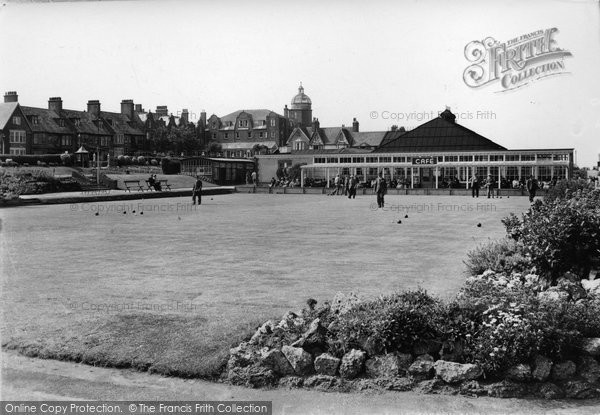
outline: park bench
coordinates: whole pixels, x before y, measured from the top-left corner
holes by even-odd
[[[144,190],[139,180],[125,180],[124,183],[126,190],[131,192],[131,189],[137,190],[144,191]]]
[[[160,182],[161,189],[166,189],[170,191],[172,190],[170,184],[168,184],[168,180],[164,179],[165,180],[158,180],[159,184]],[[146,185],[149,191],[155,190],[154,186],[150,185],[149,181],[147,179],[146,181]]]
[[[165,188],[171,191],[171,187],[169,183],[168,185],[168,180],[164,179],[165,180],[159,180],[160,184],[161,184],[161,188]]]

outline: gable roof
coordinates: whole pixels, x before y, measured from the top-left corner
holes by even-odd
[[[138,129],[131,125],[131,119],[126,115],[121,113],[100,111],[100,115],[102,119],[108,120],[112,120],[112,126],[109,122],[108,127],[113,130],[117,133],[132,135],[144,135],[144,133]]]
[[[310,143],[312,135],[312,133],[306,130],[309,130],[303,127],[296,127],[292,132],[288,138],[288,140],[286,144],[290,144],[298,135],[302,140]]]
[[[386,131],[362,132],[357,132],[349,131],[349,133],[352,137],[352,146],[358,147],[362,145],[372,147],[377,147],[381,145],[384,138],[388,132]]]
[[[223,126],[227,126],[227,123],[230,122],[234,123],[238,117],[242,112],[247,113],[251,115],[254,121],[259,120],[266,120],[267,116],[272,113],[282,118],[282,116],[269,109],[253,109],[249,110],[238,110],[219,118],[223,124]]]
[[[65,120],[64,124],[61,126],[58,121],[61,117],[64,121],[64,117],[54,111],[48,109],[24,106],[21,107],[24,113],[27,116],[31,126],[32,131],[37,132],[45,132],[57,134],[73,134],[73,130],[69,128],[69,121]],[[38,121],[36,125],[31,119],[33,117],[37,117]]]
[[[8,103],[0,103],[0,129],[4,129],[14,112],[19,105],[18,102],[10,102]]]
[[[419,126],[414,129],[400,135],[393,139],[389,139],[382,143],[374,152],[378,153],[395,152],[417,153],[424,152],[478,151],[499,150],[506,150],[506,148],[486,138],[463,126],[442,117],[438,117]]]
[[[93,122],[97,119],[89,113],[85,111],[71,110],[63,109],[62,112],[67,118],[71,119],[75,119],[79,118],[80,122],[79,126],[74,126],[77,133],[82,133],[96,135],[112,135],[112,131],[108,130],[104,123],[101,122],[99,126]]]

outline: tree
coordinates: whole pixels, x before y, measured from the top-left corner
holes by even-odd
[[[292,165],[292,167],[288,169],[288,175],[290,180],[294,180],[296,179],[300,180],[301,176],[301,167],[302,165],[306,165],[306,163],[297,163]]]
[[[211,142],[210,142],[208,146],[208,150],[211,155],[214,153],[221,153],[222,151],[222,147],[221,143],[213,141]]]

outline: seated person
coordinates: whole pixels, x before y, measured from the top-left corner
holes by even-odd
[[[148,184],[150,187],[154,187],[155,185],[155,180],[153,175],[149,175],[151,176],[147,179]]]
[[[153,185],[156,191],[162,191],[161,185],[159,180],[157,180],[156,175],[153,175],[153,179],[154,183]]]

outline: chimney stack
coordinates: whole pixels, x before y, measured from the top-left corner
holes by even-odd
[[[61,97],[50,97],[48,101],[48,109],[60,115],[60,112],[61,114],[63,108],[62,104],[63,104]]]
[[[158,117],[167,116],[169,115],[167,106],[163,105],[164,106],[157,106],[156,109],[156,113]]]
[[[89,100],[87,104],[87,111],[93,116],[98,118],[100,114],[100,104],[99,100]]]
[[[284,116],[285,118],[289,118],[289,110],[287,106],[288,105],[285,105],[284,110]]]
[[[185,124],[189,123],[189,113],[188,109],[183,109],[181,114],[181,118],[184,122],[184,124]]]
[[[126,115],[131,119],[129,120],[133,120],[134,110],[134,103],[132,99],[123,99],[121,102],[121,114]]]
[[[392,125],[391,127],[391,131],[396,131],[398,130],[398,126],[396,125]]]
[[[5,93],[4,98],[4,102],[7,103],[14,102],[18,102],[18,96],[16,91],[9,91]]]
[[[144,111],[142,105],[143,104],[135,104],[135,112],[139,113],[143,113]]]
[[[313,117],[313,127],[316,132],[320,127],[320,123],[318,119],[319,118]]]
[[[353,118],[352,129],[353,132],[359,132],[359,123],[356,118]]]
[[[205,111],[206,110],[202,110],[200,116],[200,125],[204,128],[206,127],[206,123],[207,115]]]

